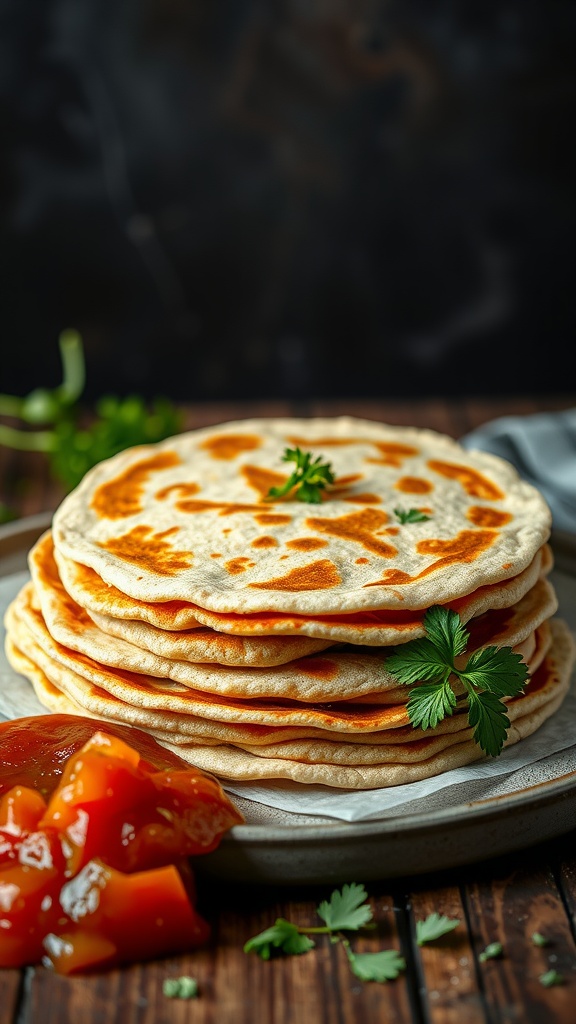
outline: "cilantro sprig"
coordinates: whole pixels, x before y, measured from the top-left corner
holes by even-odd
[[[412,687],[407,704],[407,711],[412,725],[423,729],[434,728],[457,708],[467,705],[469,725],[474,729],[473,738],[487,755],[496,756],[501,753],[510,723],[503,698],[518,696],[528,680],[528,669],[522,658],[509,647],[490,646],[472,653],[463,668],[456,667],[455,659],[465,653],[470,635],[454,611],[438,605],[428,609],[424,619],[426,637],[411,641],[400,647],[386,661],[386,668],[403,684]],[[465,693],[456,692],[454,686],[457,680]]]
[[[282,461],[295,463],[296,467],[284,484],[280,486],[270,488],[265,498],[271,500],[285,496],[295,487],[295,497],[301,501],[311,503],[320,503],[322,499],[321,492],[330,484],[334,483],[335,477],[330,464],[322,461],[323,457],[319,456],[313,458],[310,452],[303,453],[300,448],[286,448],[282,457]]]
[[[315,942],[309,937],[313,934],[328,934],[333,942],[341,942],[344,947],[351,970],[360,980],[382,982],[396,979],[406,966],[404,958],[395,950],[384,950],[373,953],[354,953],[347,938],[340,933],[357,931],[370,925],[373,916],[364,885],[351,883],[332,893],[330,899],[322,902],[316,909],[318,916],[325,922],[324,926],[299,927],[283,918],[278,918],[274,925],[248,940],[244,946],[244,953],[254,952],[264,960],[269,960],[274,952],[300,955],[314,948]]]

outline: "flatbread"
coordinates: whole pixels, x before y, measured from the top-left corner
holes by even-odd
[[[193,691],[215,695],[225,703],[229,699],[275,699],[304,702],[349,701],[368,694],[374,695],[377,703],[394,703],[398,693],[405,695],[396,678],[387,671],[383,648],[355,648],[350,651],[333,650],[292,661],[285,665],[257,669],[224,667],[217,664],[198,664],[162,657],[102,632],[65,592],[56,574],[48,576],[43,561],[41,570],[36,566],[36,582],[25,584],[15,600],[15,611],[47,654],[83,675],[89,663],[95,673],[111,668],[138,674],[145,686],[147,680],[157,688],[164,680],[181,684]],[[477,620],[472,620],[470,652],[484,646],[502,645],[511,646],[529,662],[535,648],[534,630],[548,618],[547,611],[556,607],[554,591],[543,579],[512,609],[489,612]],[[394,697],[387,697],[387,691],[394,691]]]
[[[28,562],[37,595],[50,631],[55,638],[75,649],[81,638],[89,638],[95,631],[93,621],[106,627],[106,632],[159,655],[159,664],[155,667],[152,659],[141,658],[144,671],[162,675],[162,659],[168,658],[201,663],[205,662],[242,667],[260,667],[280,665],[331,647],[330,640],[288,635],[248,637],[230,636],[201,625],[175,634],[135,622],[125,623],[121,619],[116,629],[116,621],[109,616],[93,615],[91,620],[83,609],[68,593],[62,583],[54,557],[52,534],[48,529],[29,552]],[[108,660],[104,657],[105,664],[121,663]],[[135,664],[125,665],[139,671]]]
[[[145,676],[102,665],[83,655],[70,651],[53,640],[46,628],[40,612],[30,602],[30,588],[26,585],[8,608],[5,617],[7,634],[15,646],[39,666],[51,682],[78,702],[85,704],[86,683],[119,699],[131,716],[137,707],[157,714],[154,727],[165,731],[172,715],[177,715],[177,729],[190,715],[195,720],[192,732],[198,733],[197,723],[205,719],[213,723],[213,734],[224,740],[230,737],[230,725],[286,727],[319,730],[323,733],[335,732],[350,737],[396,729],[410,724],[405,703],[396,705],[364,704],[353,701],[340,701],[308,703],[276,698],[240,699],[202,692],[168,680]],[[549,698],[542,686],[541,667],[532,679],[528,690],[522,696],[523,707],[532,709]],[[458,731],[464,724],[456,712],[451,718],[444,719],[437,727],[437,733]],[[303,733],[286,736],[276,732],[278,738],[295,738]],[[519,698],[508,701],[511,712]],[[550,620],[549,627],[561,620]],[[78,686],[78,678],[85,681]]]
[[[220,613],[282,612],[308,616],[385,609],[404,611],[456,600],[484,586],[519,576],[550,536],[551,513],[541,493],[522,479],[510,463],[482,451],[468,451],[451,438],[433,431],[391,426],[349,417],[331,419],[244,420],[183,434],[155,445],[129,449],[95,466],[58,508],[53,518],[54,547],[66,558],[92,568],[103,581],[141,602],[182,601]],[[288,479],[283,451],[293,445],[330,459],[337,481],[318,506],[290,498],[266,501],[269,488]],[[425,521],[401,524],[394,511],[415,508],[429,516]]]

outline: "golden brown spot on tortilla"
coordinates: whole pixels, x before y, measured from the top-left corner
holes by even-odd
[[[288,479],[288,475],[252,465],[243,465],[240,470],[248,485],[258,492],[261,498],[265,498],[272,487],[280,487],[284,485]]]
[[[254,566],[255,563],[248,558],[242,556],[230,560],[224,563],[226,570],[231,574],[238,574],[245,571],[249,568]]]
[[[402,492],[420,494],[429,492],[433,489],[433,485],[428,481],[422,478],[410,476],[406,476],[399,479],[395,484],[395,488]]]
[[[168,497],[173,493],[175,493],[181,497],[188,497],[199,492],[200,488],[198,484],[194,482],[180,482],[163,488],[158,491],[155,496],[158,500],[163,500]]]
[[[338,488],[348,488],[353,484],[363,479],[364,474],[358,473],[339,477],[336,479],[334,489],[329,493],[333,494]]]
[[[368,492],[364,492],[360,493],[354,493],[343,497],[343,500],[351,503],[366,504],[380,504],[382,499],[378,495]],[[330,496],[334,497],[333,492],[330,492]]]
[[[319,538],[309,537],[297,538],[286,542],[286,546],[301,551],[310,551],[326,546],[328,542]]]
[[[430,539],[419,542],[415,547],[419,554],[441,555],[439,559],[414,576],[397,569],[386,570],[381,579],[364,585],[365,587],[384,585],[404,585],[424,577],[449,565],[459,563],[469,563],[473,561],[493,544],[498,534],[493,531],[469,531],[463,530],[455,538],[448,540]]]
[[[360,557],[355,560],[356,564],[367,564],[369,561],[369,559],[365,557]]]
[[[393,526],[386,528],[384,532],[388,535],[394,536],[398,534],[399,532],[399,527],[395,526]]]
[[[207,511],[216,511],[223,516],[234,514],[240,512],[252,512],[260,509],[261,505],[251,504],[220,502],[191,498],[177,501],[175,507],[180,511],[188,513],[199,513]],[[177,485],[172,489],[177,489]]]
[[[384,511],[376,509],[367,508],[360,511],[334,518],[323,518],[311,517],[306,520],[306,525],[311,528],[327,534],[360,544],[370,551],[382,557],[393,557],[396,553],[396,548],[375,536],[376,532],[382,529],[388,518]]]
[[[301,671],[308,675],[328,681],[336,677],[338,673],[338,667],[332,660],[320,657],[315,658],[311,657],[303,657],[298,659],[297,664],[298,671]]]
[[[201,443],[199,447],[209,452],[213,458],[221,460],[231,460],[241,453],[247,451],[253,450],[261,446],[262,443],[261,438],[256,435],[246,434],[222,434],[210,437]]]
[[[255,521],[260,525],[285,525],[291,522],[292,518],[291,515],[271,513],[265,513],[263,512],[254,516]]]
[[[509,513],[490,508],[478,506],[471,506],[467,512],[467,518],[477,526],[495,529],[503,526],[511,521],[513,516]]]
[[[257,538],[251,542],[251,546],[257,548],[268,548],[278,546],[278,542],[276,538],[270,535],[264,535]]]
[[[319,446],[331,446],[333,447],[351,445],[361,443],[358,438],[345,438],[323,437],[311,440],[300,436],[290,436],[285,439],[291,444],[303,448],[315,448]]]
[[[61,581],[53,554],[54,550],[52,536],[49,534],[39,541],[33,554],[34,563],[40,582],[46,589],[56,592],[59,604],[59,616],[63,618],[69,629],[75,633],[82,633],[87,625],[92,627],[92,622],[88,615],[68,594]]]
[[[509,562],[508,563],[504,563],[502,567],[505,570],[507,570],[512,567],[513,563]]]
[[[251,583],[250,586],[258,589],[269,590],[278,590],[295,592],[328,589],[338,586],[342,581],[339,573],[333,562],[326,558],[292,570],[285,576],[258,583]]]
[[[212,553],[210,557],[214,558],[218,558],[222,557],[221,553]]]
[[[502,500],[505,496],[501,489],[485,476],[476,470],[466,466],[431,459],[428,463],[430,469],[446,478],[457,480],[468,495],[485,500]]]
[[[178,527],[173,527],[155,535],[151,526],[140,525],[120,537],[112,538],[106,542],[99,542],[99,546],[115,555],[122,560],[127,561],[149,572],[164,575],[175,575],[179,572],[189,568],[192,562],[192,553],[187,551],[177,551],[164,539],[178,531]]]
[[[140,512],[144,486],[152,474],[180,464],[181,460],[175,452],[165,451],[134,463],[113,479],[100,485],[94,492],[90,505],[101,518],[114,519],[124,518]]]
[[[386,465],[400,468],[404,459],[418,454],[418,449],[412,446],[391,442],[373,442],[380,453],[381,458],[368,458],[367,461],[374,464]]]

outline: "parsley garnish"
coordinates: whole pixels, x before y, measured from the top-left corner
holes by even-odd
[[[409,717],[413,727],[433,728],[461,704],[467,704],[469,725],[474,729],[473,738],[487,755],[496,756],[501,753],[510,723],[506,706],[500,698],[517,696],[523,688],[528,678],[528,670],[520,655],[513,652],[510,647],[488,647],[471,654],[464,668],[455,668],[455,658],[466,651],[469,635],[455,612],[442,606],[434,606],[427,611],[423,622],[427,637],[408,642],[387,659],[386,667],[402,684],[415,687],[410,691],[407,707]],[[453,690],[453,677],[460,681],[466,692],[459,698]]]
[[[256,952],[263,960],[269,960],[274,949],[286,954],[300,954],[308,952],[316,944],[308,935],[315,934],[327,934],[333,942],[341,942],[344,946],[351,970],[360,980],[382,982],[395,979],[406,967],[404,958],[395,950],[385,950],[374,953],[355,954],[350,947],[349,940],[339,933],[343,931],[356,931],[372,922],[372,911],[367,901],[367,892],[362,884],[353,883],[344,885],[341,891],[335,890],[329,899],[322,902],[317,908],[317,914],[325,922],[325,926],[301,928],[282,918],[278,918],[273,926],[248,940],[244,946],[244,952]]]
[[[501,957],[503,953],[503,945],[499,942],[494,942],[487,945],[485,949],[480,953],[478,958],[480,962],[485,962],[490,959],[496,959]]]
[[[550,944],[550,940],[539,932],[534,932],[531,937],[533,944],[539,947],[545,947]]]
[[[297,446],[295,449],[286,448],[282,457],[282,461],[296,463],[296,468],[285,483],[280,486],[270,488],[265,499],[272,499],[284,496],[295,487],[297,487],[295,495],[298,500],[310,503],[321,503],[321,492],[329,484],[334,484],[335,478],[330,463],[323,463],[321,455],[313,459],[310,452],[303,453]]]
[[[418,946],[434,941],[455,929],[460,923],[460,919],[451,919],[434,911],[426,919],[416,921],[416,940]]]
[[[163,985],[163,994],[168,998],[193,999],[197,997],[198,993],[198,985],[195,978],[187,976],[182,976],[178,978],[164,980]]]
[[[413,523],[417,522],[428,521],[431,517],[417,509],[413,508],[407,511],[398,508],[394,509],[394,514],[398,519],[401,524]]]

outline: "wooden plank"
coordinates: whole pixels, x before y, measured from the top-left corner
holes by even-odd
[[[560,861],[558,869],[558,882],[566,904],[571,919],[573,934],[576,942],[576,855],[568,855],[564,853]],[[573,846],[576,847],[576,833],[571,834]]]
[[[9,969],[4,970],[0,969],[0,1020],[1,1024],[16,1024],[17,1015],[21,989],[23,981],[21,971]]]
[[[550,870],[531,866],[503,873],[503,863],[491,862],[490,871],[481,872],[466,888],[469,917],[477,955],[490,943],[501,942],[504,950],[503,958],[477,964],[491,1019],[502,1023],[528,1021],[532,1024],[572,1024],[576,1002],[576,953],[568,919],[562,899]],[[544,988],[539,980],[539,976],[553,968],[565,977],[564,985]],[[533,943],[531,937],[537,931],[549,938],[550,945],[541,949]]]
[[[64,978],[43,969],[36,970],[28,1006],[29,1020],[46,1024],[94,1024],[187,1024],[190,1020],[197,1024],[253,1024],[258,1021],[280,1024],[300,1024],[303,1020],[326,1024],[344,1021],[348,1024],[364,1024],[367,1020],[393,1021],[397,1024],[412,1024],[408,985],[415,980],[404,976],[389,984],[363,983],[352,974],[343,947],[332,944],[327,936],[316,936],[316,949],[302,956],[281,956],[266,963],[254,954],[244,954],[243,946],[247,939],[272,924],[278,916],[285,917],[301,927],[320,924],[315,911],[318,899],[275,901],[271,893],[252,911],[228,909],[222,904],[213,922],[213,937],[209,946],[192,954],[142,966],[136,965],[98,975]],[[357,952],[375,952],[385,948],[401,949],[392,900],[390,896],[378,896],[372,903],[377,930],[351,941]],[[196,977],[199,987],[199,998],[188,1001],[168,999],[162,992],[163,980],[184,974]]]
[[[440,888],[410,892],[409,906],[415,955],[420,982],[420,989],[426,1020],[430,1024],[485,1024],[489,1019],[476,975],[473,949],[467,927],[465,910],[459,889],[454,886],[444,886]],[[458,928],[432,943],[419,947],[415,944],[416,921],[423,920],[433,911],[460,921]]]

